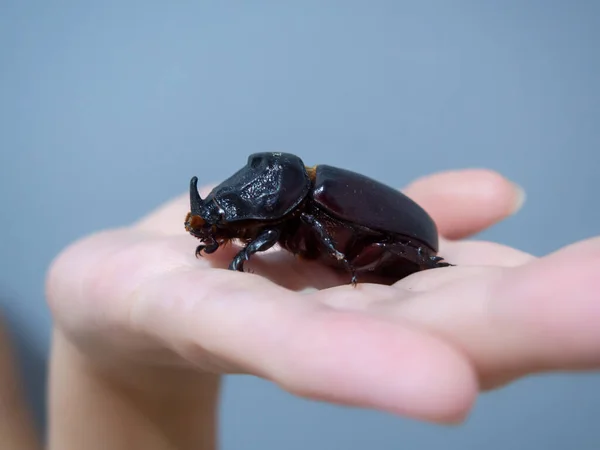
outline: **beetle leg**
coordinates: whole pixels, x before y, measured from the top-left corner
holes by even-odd
[[[444,259],[443,257],[437,256],[429,256],[428,260],[430,267],[435,268],[447,267],[454,266],[454,265],[443,261]],[[419,253],[422,254],[421,252],[421,248],[419,248]]]
[[[427,268],[438,268],[454,266],[454,265],[443,261],[444,258],[437,256],[431,256],[427,257],[423,254],[421,246],[418,250],[418,255],[422,258],[424,263]]]
[[[219,243],[215,242],[209,245],[204,249],[204,253],[207,254],[211,254],[215,252],[219,247]]]
[[[316,231],[322,243],[329,251],[333,257],[345,265],[346,269],[351,273],[351,284],[356,287],[357,281],[357,276],[354,268],[347,259],[345,255],[336,249],[333,240],[322,223],[318,221],[315,217],[309,214],[302,213],[300,218],[304,221]]]
[[[205,254],[209,254],[213,253],[219,248],[219,244],[215,242],[211,242],[213,243],[207,244],[209,245],[203,244],[198,245],[195,252],[195,256],[197,257],[202,256],[202,252],[203,250]]]
[[[434,256],[429,258],[431,263],[435,268],[448,267],[454,266],[454,265],[443,261],[444,258],[438,256]]]
[[[427,268],[435,268],[450,267],[455,265],[445,262],[443,262],[444,258],[439,256],[432,256],[426,257],[421,246],[417,250],[419,256],[423,261]]]
[[[257,238],[252,241],[234,257],[229,266],[229,270],[243,271],[243,265],[245,261],[249,260],[250,256],[258,252],[266,251],[267,250],[277,243],[280,235],[280,231],[276,229],[267,229],[262,232]]]

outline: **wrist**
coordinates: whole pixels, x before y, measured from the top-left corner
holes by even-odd
[[[38,434],[34,426],[33,419],[27,404],[23,387],[21,381],[21,375],[10,339],[4,328],[4,323],[0,316],[0,448],[28,450],[39,449]]]
[[[49,437],[50,449],[85,448],[91,450],[98,448],[124,449],[133,447],[154,450],[171,449],[215,449],[216,424],[220,379],[218,375],[199,373],[188,368],[147,366],[129,361],[95,361],[80,351],[59,332],[55,332],[53,340],[50,385],[50,422]]]

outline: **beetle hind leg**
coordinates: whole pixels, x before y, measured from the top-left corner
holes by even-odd
[[[422,265],[427,269],[439,268],[448,267],[452,267],[455,265],[444,261],[443,257],[437,256],[426,256],[419,252],[422,257]]]
[[[444,261],[444,258],[437,256],[433,256],[428,259],[430,259],[430,263],[436,268],[445,267],[452,267],[456,265]]]

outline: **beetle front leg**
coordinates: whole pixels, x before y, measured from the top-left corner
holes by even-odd
[[[197,258],[202,256],[202,252],[206,253],[204,254],[209,254],[213,253],[219,248],[219,244],[216,242],[211,242],[213,243],[205,244],[201,244],[197,246],[195,253],[195,255]]]
[[[333,240],[321,222],[310,214],[302,213],[301,218],[304,222],[311,226],[317,233],[322,243],[328,250],[333,257],[342,263],[351,274],[351,284],[356,287],[357,281],[357,276],[354,268],[347,259],[345,255],[336,249]]]
[[[250,256],[258,252],[266,251],[276,244],[280,235],[280,231],[276,229],[267,229],[262,232],[257,238],[252,241],[234,257],[229,266],[229,270],[239,271],[243,271],[244,262],[249,260]]]

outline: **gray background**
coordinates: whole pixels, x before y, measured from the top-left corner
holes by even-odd
[[[185,189],[191,175],[200,174],[203,182],[218,181],[243,164],[248,152],[282,149],[302,155],[307,163],[328,163],[359,170],[399,187],[426,173],[448,168],[485,167],[496,169],[524,186],[529,196],[524,211],[482,235],[540,255],[599,232],[597,173],[599,165],[599,2],[538,1],[318,2],[77,2],[0,1],[0,298],[18,340],[30,394],[43,425],[44,381],[50,323],[43,296],[43,277],[50,260],[69,242],[92,231],[131,221]],[[227,379],[223,413],[223,448],[372,449],[584,449],[600,448],[600,377],[556,375],[529,379],[483,397],[466,425],[458,428],[436,427],[368,411],[339,408],[292,398],[266,382],[246,377]]]

